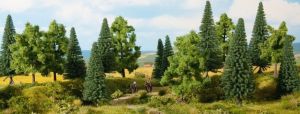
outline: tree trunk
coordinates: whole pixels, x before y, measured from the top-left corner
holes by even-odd
[[[274,66],[274,77],[278,77],[278,63],[275,63]]]
[[[57,80],[56,73],[57,72],[53,72],[54,76],[54,81],[56,81]]]
[[[210,71],[206,71],[205,73],[205,77],[208,77],[208,72]]]
[[[237,105],[241,107],[242,105],[242,99],[241,98],[237,98]]]
[[[124,79],[125,77],[125,69],[122,69],[122,70],[121,74]]]
[[[262,74],[263,72],[261,67],[259,67],[259,69],[257,73],[258,74]]]
[[[35,73],[32,73],[32,84],[36,83],[35,82]]]

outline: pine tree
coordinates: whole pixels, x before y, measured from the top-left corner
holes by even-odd
[[[229,52],[227,57],[226,58],[224,70],[224,75],[222,79],[223,87],[226,97],[235,99],[240,106],[242,104],[242,100],[245,99],[250,96],[253,92],[255,88],[254,83],[254,79],[252,74],[252,70],[247,48],[246,36],[245,32],[244,23],[243,19],[240,18],[236,27],[235,32],[232,39],[230,40],[229,47]]]
[[[106,100],[106,93],[105,78],[105,74],[103,71],[103,67],[101,59],[101,57],[98,45],[97,43],[94,43],[91,51],[91,57],[90,57],[88,66],[87,71],[87,75],[83,84],[84,89],[83,90],[83,99],[86,101],[92,102],[96,104],[99,103],[100,103]]]
[[[11,63],[12,57],[11,53],[12,53],[9,48],[9,46],[13,44],[15,41],[15,34],[16,34],[12,18],[9,14],[6,19],[6,22],[3,35],[3,40],[1,48],[0,63],[0,74],[3,75],[8,75],[15,72],[11,68]]]
[[[225,60],[226,56],[228,53],[228,45],[229,39],[232,35],[232,33],[234,29],[234,25],[231,18],[228,17],[226,13],[225,13],[221,15],[220,18],[219,22],[216,23],[216,33],[219,41],[221,45],[220,45],[222,49],[223,59],[223,63]]]
[[[64,68],[65,72],[64,74],[64,78],[69,79],[79,78],[83,78],[85,76],[86,72],[85,62],[84,61],[79,43],[77,38],[75,29],[72,27],[70,31],[70,38],[68,43],[68,47],[67,54],[66,63]]]
[[[102,26],[98,41],[99,49],[100,47],[100,52],[102,56],[102,60],[104,69],[104,72],[109,72],[114,71],[116,66],[115,59],[113,42],[112,35],[109,28],[108,23],[106,18],[104,18],[102,24]]]
[[[155,66],[153,70],[153,74],[152,74],[154,78],[159,78],[157,79],[161,78],[162,74],[163,75],[162,67],[162,63],[164,48],[163,43],[161,39],[158,40],[157,51],[155,61]]]
[[[130,73],[134,71],[134,70],[138,68],[137,60],[140,56],[141,54],[140,50],[140,46],[136,46],[135,41],[136,43],[136,36],[134,27],[130,25],[128,25],[127,20],[126,20],[122,17],[120,16],[116,18],[112,25],[111,29],[113,33],[113,38],[115,46],[116,57],[116,62],[118,67],[117,70],[120,74],[121,72],[122,77],[125,77],[125,70],[126,68],[129,72]]]
[[[219,46],[220,43],[219,43],[217,38],[215,29],[214,25],[214,21],[213,19],[211,6],[209,1],[207,1],[206,4],[202,21],[200,28],[200,32],[201,40],[199,45],[200,51],[200,52],[202,55],[203,60],[202,61],[202,69],[206,72],[205,77],[207,77],[209,71],[215,71],[218,69],[223,67],[223,65],[222,60],[223,62],[222,56],[221,49]]]
[[[170,64],[168,60],[169,57],[173,55],[174,55],[173,49],[171,44],[169,36],[167,35],[165,39],[165,43],[163,52],[162,65],[162,73],[163,75],[165,71],[170,65]]]
[[[264,11],[262,2],[260,2],[259,5],[257,12],[257,13],[253,29],[252,34],[252,38],[250,42],[249,47],[250,52],[249,52],[252,59],[252,62],[253,66],[256,66],[256,68],[259,68],[258,73],[262,73],[270,64],[270,61],[266,59],[262,58],[261,57],[262,53],[260,48],[260,44],[261,45],[267,40],[268,36],[267,24]]]
[[[283,95],[290,93],[298,89],[299,89],[300,80],[299,77],[295,60],[295,56],[294,58],[292,43],[295,38],[292,36],[288,35],[284,42],[283,55],[283,59],[282,59],[280,68],[279,72],[278,83],[278,87],[277,87],[280,94]]]

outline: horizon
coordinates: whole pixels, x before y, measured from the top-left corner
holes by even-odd
[[[205,3],[206,0],[187,0],[183,1],[175,0],[168,0],[164,1],[154,0],[125,0],[121,1],[113,0],[91,0],[87,1],[73,0],[66,0],[62,1],[58,0],[49,0],[45,1],[37,0],[12,0],[8,1],[5,1],[0,4],[0,40],[2,41],[3,30],[5,23],[5,19],[8,14],[12,16],[17,33],[21,33],[23,31],[26,21],[40,26],[41,30],[47,30],[50,22],[55,19],[59,23],[64,24],[67,32],[66,36],[69,36],[69,31],[71,27],[75,27],[78,39],[82,50],[90,50],[93,42],[97,41],[100,31],[103,17],[107,17],[110,26],[116,16],[122,16],[135,28],[137,37],[137,45],[141,46],[141,51],[155,51],[156,49],[158,37],[164,40],[165,35],[169,35],[172,42],[174,42],[177,36],[183,35],[187,33],[191,30],[198,32]],[[295,44],[300,42],[300,21],[300,1],[296,0],[262,0],[264,7],[268,24],[277,28],[281,21],[286,21],[289,29],[289,34],[296,36]],[[245,19],[245,23],[248,43],[250,39],[258,4],[260,0],[243,1],[239,0],[230,0],[226,1],[220,0],[210,0],[212,5],[214,20],[215,22],[219,20],[219,16],[223,13],[227,13],[236,25],[237,18],[241,17]]]

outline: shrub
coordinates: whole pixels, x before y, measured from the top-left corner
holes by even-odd
[[[134,78],[145,78],[146,76],[146,74],[139,72],[135,72],[134,74]]]
[[[147,99],[148,98],[147,91],[145,90],[142,90],[138,91],[139,98],[140,100]]]
[[[31,113],[32,111],[30,110],[30,106],[28,104],[28,98],[23,96],[18,96],[16,97],[12,97],[8,102],[9,107],[16,113],[21,113],[19,114],[26,113]]]
[[[1,99],[0,100],[0,109],[3,109],[7,107],[6,102]]]
[[[164,96],[158,97],[160,96],[152,96],[148,104],[150,107],[160,107],[164,105],[169,105],[175,103],[175,100],[170,97]]]
[[[254,96],[256,100],[269,100],[273,99],[277,97],[276,93],[277,91],[277,82],[275,78],[271,76],[258,76],[255,81],[256,87],[255,91]]]
[[[300,106],[300,93],[293,93],[293,94],[285,96],[284,95],[281,99],[281,104],[282,108],[292,110],[298,109]]]
[[[115,91],[112,95],[111,93],[111,96],[113,99],[119,98],[123,96],[123,92],[118,89],[119,90]]]
[[[158,94],[159,96],[163,96],[168,92],[164,89],[160,90],[159,89]]]

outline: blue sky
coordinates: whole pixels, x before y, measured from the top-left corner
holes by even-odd
[[[93,42],[97,40],[103,18],[106,16],[111,24],[115,17],[120,15],[126,18],[129,23],[135,27],[137,36],[137,44],[141,46],[143,51],[156,50],[157,40],[159,38],[163,38],[168,34],[174,42],[177,36],[183,35],[192,30],[199,31],[199,27],[205,3],[206,0],[5,0],[1,0],[0,9],[0,36],[2,36],[6,15],[11,14],[13,18],[16,29],[18,33],[22,32],[26,22],[39,25],[42,30],[47,30],[50,21],[54,19],[58,22],[64,24],[69,32],[71,27],[75,27],[81,48],[84,50],[89,50]],[[289,33],[297,37],[296,42],[300,42],[300,0],[210,0],[212,5],[215,21],[219,19],[220,14],[227,13],[236,22],[239,17],[245,18],[248,42],[251,37],[251,32],[253,25],[257,8],[258,2],[263,1],[267,18],[268,24],[277,27],[281,21],[286,21],[289,28]],[[0,39],[2,42],[2,37]]]

